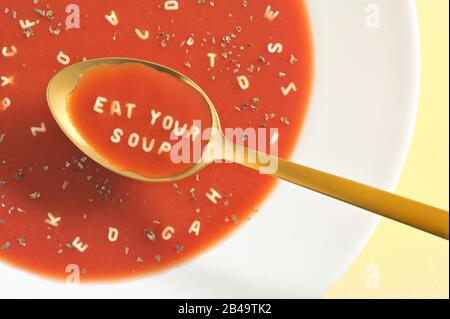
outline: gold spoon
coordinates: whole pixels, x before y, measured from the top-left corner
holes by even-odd
[[[121,175],[134,179],[147,182],[167,182],[179,180],[195,174],[214,160],[223,159],[237,163],[256,170],[264,171],[268,163],[277,163],[277,168],[271,175],[355,206],[413,227],[448,240],[449,236],[449,212],[347,179],[287,161],[282,159],[233,144],[224,137],[221,129],[219,117],[212,102],[200,87],[182,74],[161,65],[145,61],[126,58],[105,58],[86,61],[66,67],[55,75],[49,83],[47,91],[48,104],[53,115],[59,126],[76,146],[88,156],[103,166]],[[102,156],[89,144],[84,139],[73,125],[67,111],[67,98],[76,86],[82,73],[89,68],[102,64],[122,64],[124,63],[138,63],[158,71],[166,73],[194,88],[204,99],[210,110],[212,118],[212,130],[218,134],[212,134],[201,160],[185,171],[175,176],[169,176],[165,178],[154,178],[137,173],[118,169]]]

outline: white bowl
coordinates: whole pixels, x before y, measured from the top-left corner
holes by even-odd
[[[393,190],[402,168],[414,126],[418,99],[420,68],[418,26],[414,0],[308,0],[308,5],[311,19],[315,51],[315,81],[313,95],[305,127],[292,160],[386,189]],[[162,274],[128,282],[109,284],[69,286],[42,279],[0,263],[0,298],[24,297],[50,297],[196,298],[320,298],[342,274],[362,249],[380,219],[376,216],[287,183],[282,182],[253,220],[216,247],[190,262]],[[380,28],[369,28],[366,22],[369,15],[375,14],[379,10]]]

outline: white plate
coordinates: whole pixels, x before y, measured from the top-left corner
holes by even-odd
[[[314,92],[304,131],[293,159],[298,162],[387,189],[394,189],[406,155],[415,121],[419,87],[419,35],[414,0],[309,0],[308,4],[312,22],[316,64]],[[71,287],[45,280],[0,264],[0,297],[102,297],[149,298],[312,298],[322,296],[342,274],[362,249],[378,222],[378,217],[287,183],[280,183],[275,192],[253,220],[215,248],[191,262],[160,275],[125,283]],[[378,5],[380,17],[380,29],[369,29],[366,24],[370,4]]]

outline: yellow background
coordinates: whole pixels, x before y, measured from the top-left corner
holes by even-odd
[[[449,0],[416,0],[420,24],[422,56],[422,78],[420,104],[418,119],[410,152],[397,190],[399,194],[449,210],[449,48]],[[383,220],[362,253],[343,277],[327,294],[326,298],[449,298],[449,244],[445,241],[388,220]],[[368,288],[367,283],[373,273],[374,265],[379,275],[379,287]]]

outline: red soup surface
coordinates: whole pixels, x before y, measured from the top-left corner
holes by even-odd
[[[204,96],[193,87],[170,73],[160,71],[139,63],[110,64],[102,63],[83,72],[75,88],[69,96],[67,106],[70,120],[83,139],[110,164],[120,170],[134,173],[152,179],[173,177],[185,172],[194,166],[199,160],[203,149],[208,143],[207,135],[201,133],[212,126],[212,116],[210,108]],[[192,154],[198,154],[195,158]]]
[[[312,48],[305,2],[296,0],[163,1],[159,0],[112,1],[100,0],[56,1],[27,1],[1,0],[0,8],[0,259],[28,271],[63,281],[75,267],[79,267],[82,281],[124,279],[163,270],[197,255],[232,232],[255,212],[274,186],[274,179],[234,164],[212,164],[197,174],[178,182],[154,184],[135,181],[111,172],[91,160],[72,144],[53,119],[46,102],[46,87],[53,75],[65,66],[88,59],[118,56],[152,61],[179,71],[195,81],[213,101],[224,128],[278,128],[278,153],[283,157],[289,156],[299,136],[310,92],[312,73]],[[86,89],[73,92],[72,101],[80,99],[91,113],[99,95],[104,112],[95,114],[87,120],[88,116],[73,117],[80,131],[101,152],[112,154],[123,151],[126,143],[105,144],[114,126],[123,128],[125,142],[134,128],[140,136],[162,136],[150,128],[140,125],[148,121],[149,93],[144,89],[146,72],[129,64],[123,75],[128,82],[135,78],[136,84],[123,83],[114,89],[118,82],[97,79],[99,73],[86,74],[85,79],[94,81]],[[123,156],[121,167],[134,169],[145,166],[149,174],[158,172],[158,167],[144,161],[149,159],[136,147]],[[177,103],[183,95],[169,96],[173,119],[188,123],[193,118],[211,121]],[[136,104],[136,116],[127,121],[128,104]],[[118,116],[118,105],[111,114],[112,101],[120,103],[122,118]],[[113,67],[104,72],[115,72]]]

